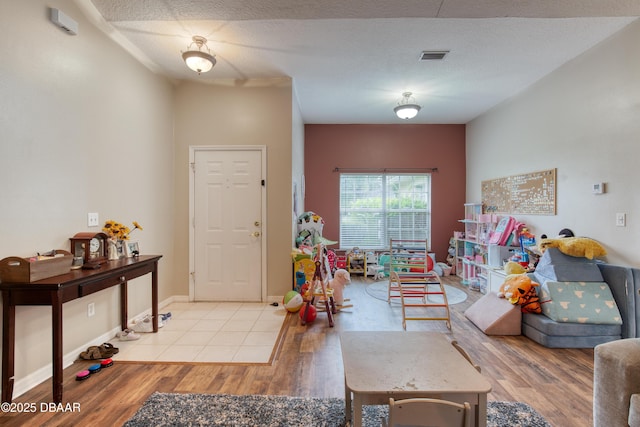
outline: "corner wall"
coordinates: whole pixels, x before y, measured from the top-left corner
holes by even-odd
[[[637,267],[640,262],[640,199],[637,185],[640,129],[640,57],[637,45],[640,40],[640,21],[636,21],[624,29],[560,68],[532,86],[527,91],[471,122],[467,127],[467,193],[469,201],[481,201],[480,183],[484,180],[547,169],[557,168],[557,216],[516,216],[538,234],[557,235],[562,228],[569,228],[578,236],[588,236],[601,242],[609,253],[608,262]],[[598,196],[591,193],[592,183],[605,182],[606,193]],[[615,227],[615,216],[618,212],[627,214],[627,227]]]

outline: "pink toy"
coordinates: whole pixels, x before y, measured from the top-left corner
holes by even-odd
[[[350,282],[350,276],[349,272],[343,269],[337,269],[334,274],[334,278],[330,280],[327,287],[333,290],[333,297],[336,305],[340,306],[344,305],[344,300],[343,291],[344,287]]]

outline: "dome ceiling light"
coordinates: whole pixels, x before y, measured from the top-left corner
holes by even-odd
[[[421,109],[420,105],[416,104],[411,92],[404,92],[402,95],[403,97],[398,104],[394,109],[394,111],[399,118],[405,120],[411,119],[415,117]]]
[[[207,45],[207,39],[200,36],[192,36],[192,43],[188,46],[188,50],[182,53],[182,57],[188,67],[199,74],[210,71],[217,62],[214,55],[212,55],[210,50]],[[195,45],[198,50],[189,50]]]

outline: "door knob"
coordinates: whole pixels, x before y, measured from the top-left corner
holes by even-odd
[[[256,231],[252,233],[249,235],[253,237],[258,237],[260,236],[260,232]]]

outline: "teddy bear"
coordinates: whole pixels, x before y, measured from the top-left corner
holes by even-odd
[[[344,305],[344,299],[343,290],[346,285],[350,282],[350,275],[348,271],[343,269],[337,269],[334,274],[334,276],[328,283],[328,288],[333,289],[333,295],[334,301],[336,305],[340,306]]]
[[[551,239],[540,239],[539,248],[543,254],[547,248],[556,248],[565,255],[576,257],[585,257],[589,259],[606,255],[606,250],[596,241],[592,239],[584,237],[565,237],[567,238]]]
[[[505,282],[501,286],[497,296],[505,298],[512,304],[521,306],[521,311],[525,313],[534,313],[538,314],[542,312],[542,308],[535,288],[539,286],[539,284],[532,281],[528,275],[524,274],[511,274],[505,278]]]

